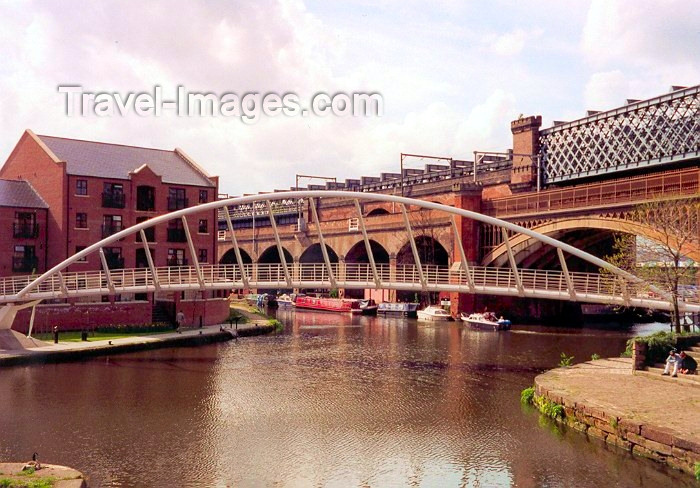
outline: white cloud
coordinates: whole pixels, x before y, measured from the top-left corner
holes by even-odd
[[[594,73],[590,78],[585,88],[585,99],[586,107],[591,110],[603,110],[619,106],[624,104],[627,98],[632,98],[630,95],[630,83],[620,69],[611,71]]]
[[[578,108],[583,92],[591,109],[621,104],[624,99],[655,95],[672,83],[697,83],[697,54],[688,47],[666,64],[663,56],[655,55],[656,65],[644,69],[616,64],[636,50],[652,48],[637,27],[624,34],[627,22],[642,22],[656,37],[662,34],[652,21],[594,0],[584,33],[580,8],[551,3],[538,9],[528,6],[499,9],[497,14],[477,4],[445,0],[438,5],[387,0],[378,3],[362,0],[305,5],[301,0],[262,0],[255,2],[153,0],[140,6],[138,15],[124,14],[124,1],[54,3],[28,0],[20,3],[2,3],[0,15],[0,114],[0,161],[8,155],[25,127],[46,134],[165,148],[181,147],[211,173],[220,175],[222,190],[237,194],[292,186],[295,173],[325,174],[342,178],[396,170],[401,151],[470,159],[474,150],[506,150],[510,145],[509,122],[521,112],[554,116]],[[297,92],[304,100],[315,92],[379,91],[385,98],[384,118],[266,118],[249,127],[236,119],[158,117],[66,118],[58,84],[81,84],[88,90],[143,91],[158,83],[167,92],[182,84],[192,91],[223,92]],[[659,20],[665,27],[664,49],[690,41],[681,16],[692,18],[685,7],[682,15],[671,14]],[[622,35],[621,50],[600,48],[596,40],[611,43]],[[574,15],[576,28],[569,31],[569,17]],[[532,14],[527,25],[521,22],[524,14]]]
[[[655,0],[592,0],[582,38],[582,48],[589,61],[595,65],[618,62],[651,65],[685,64],[690,61],[697,63],[700,43],[700,31],[697,20],[697,3],[684,0],[666,0],[662,2]]]

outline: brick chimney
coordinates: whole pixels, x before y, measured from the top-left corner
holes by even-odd
[[[511,185],[518,187],[535,187],[537,178],[534,156],[539,152],[539,130],[542,123],[542,116],[527,116],[511,122],[511,131],[513,135],[513,165],[511,177]],[[532,157],[522,155],[533,155]]]

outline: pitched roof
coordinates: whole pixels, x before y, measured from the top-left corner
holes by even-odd
[[[37,137],[53,152],[58,159],[66,162],[66,172],[71,175],[90,176],[104,178],[129,179],[129,173],[146,164],[157,174],[161,176],[164,183],[213,187],[215,185],[206,174],[176,151],[172,151],[64,138],[50,136],[38,135]]]
[[[47,204],[27,181],[0,179],[0,207],[14,207],[37,208],[48,208]]]

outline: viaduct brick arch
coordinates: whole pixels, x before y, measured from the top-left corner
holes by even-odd
[[[574,230],[591,229],[638,235],[655,241],[659,240],[660,233],[651,226],[642,223],[620,218],[588,216],[587,217],[569,218],[552,221],[532,227],[533,231],[554,237]],[[536,240],[522,234],[516,234],[509,239],[517,263],[521,263],[533,253],[538,251],[539,246]],[[507,264],[507,250],[505,242],[495,248],[482,259],[482,265],[491,266],[502,266]],[[700,249],[695,247],[686,253],[688,257],[696,261],[700,260]]]

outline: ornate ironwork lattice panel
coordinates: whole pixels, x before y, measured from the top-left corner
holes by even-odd
[[[700,85],[676,91],[653,99],[638,102],[616,109],[599,113],[576,121],[558,125],[540,132],[540,154],[543,162],[544,178],[546,183],[566,181],[589,176],[678,161],[682,161],[700,157]]]

